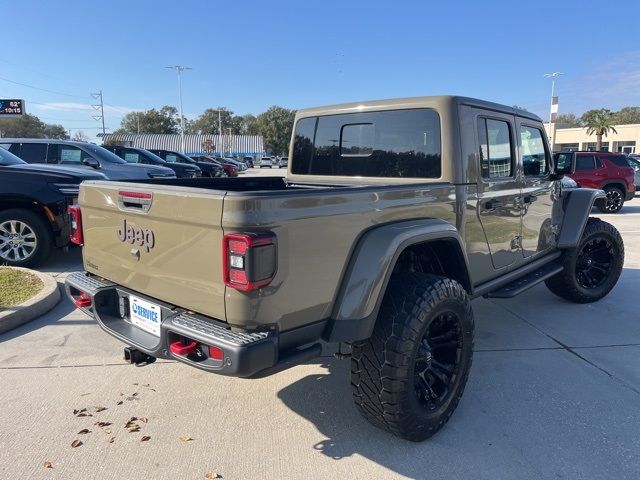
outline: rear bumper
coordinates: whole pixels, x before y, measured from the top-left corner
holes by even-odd
[[[73,302],[80,292],[91,297],[91,305],[81,309],[94,318],[105,331],[126,344],[157,358],[175,359],[190,365],[207,371],[224,375],[240,377],[252,377],[275,368],[286,359],[279,357],[279,335],[277,331],[245,333],[231,331],[225,323],[193,313],[126,289],[117,285],[82,272],[75,272],[68,276],[65,283],[66,292]],[[156,336],[131,324],[128,319],[128,300],[130,293],[160,306],[161,310],[160,337]],[[169,346],[175,342],[189,343],[194,340],[198,346],[194,352],[183,355],[174,354]],[[209,346],[217,347],[223,351],[223,359],[219,360],[209,357]]]

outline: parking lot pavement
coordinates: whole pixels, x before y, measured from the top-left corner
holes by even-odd
[[[133,478],[204,478],[205,472],[215,471],[227,479],[279,478],[341,478],[368,479],[415,478],[526,479],[556,478],[621,479],[640,477],[640,330],[636,303],[640,274],[640,199],[628,203],[618,215],[601,215],[620,229],[625,240],[626,256],[625,269],[616,290],[597,304],[576,305],[560,300],[540,285],[513,300],[475,300],[476,350],[470,379],[459,407],[447,426],[431,440],[415,445],[379,431],[360,418],[352,404],[348,377],[349,363],[326,356],[263,380],[246,380],[218,377],[167,360],[140,369],[121,363],[121,344],[102,332],[94,322],[63,301],[50,314],[0,337],[0,401],[3,406],[0,422],[0,478],[128,479]],[[46,269],[61,280],[68,271],[81,269],[80,249],[73,249],[66,255],[57,255]],[[129,433],[122,427],[131,416],[148,417],[140,432]],[[87,407],[93,417],[75,417],[72,410]],[[111,422],[109,435],[93,423]],[[74,449],[69,445],[77,438],[84,444]],[[43,468],[44,461],[52,462],[52,470]],[[188,435],[193,441],[181,442],[181,435]],[[91,433],[78,435],[86,427]],[[108,407],[97,413],[96,406]]]

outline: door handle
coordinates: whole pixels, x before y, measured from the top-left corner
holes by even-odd
[[[503,205],[502,201],[501,201],[497,199],[492,199],[485,202],[484,206],[486,211],[490,211],[494,210],[498,207],[504,206]]]

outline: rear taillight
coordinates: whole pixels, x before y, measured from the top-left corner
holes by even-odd
[[[68,207],[68,211],[70,218],[71,227],[70,240],[73,243],[77,245],[83,245],[82,217],[80,207],[79,205],[72,205]]]
[[[273,234],[228,234],[223,237],[223,275],[225,284],[230,287],[245,292],[255,290],[268,285],[272,280],[275,274],[277,265],[275,237]]]
[[[72,297],[74,305],[79,308],[89,308],[92,304],[92,298],[88,294],[83,292],[78,291],[72,294]]]

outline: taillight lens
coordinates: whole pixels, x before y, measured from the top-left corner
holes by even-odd
[[[230,287],[245,292],[252,291],[263,287],[269,284],[275,275],[277,262],[275,236],[269,232],[264,234],[228,234],[223,237],[223,275],[225,284]]]
[[[83,245],[82,217],[80,207],[79,205],[72,205],[68,207],[68,212],[70,217],[71,227],[70,241],[77,245]]]

